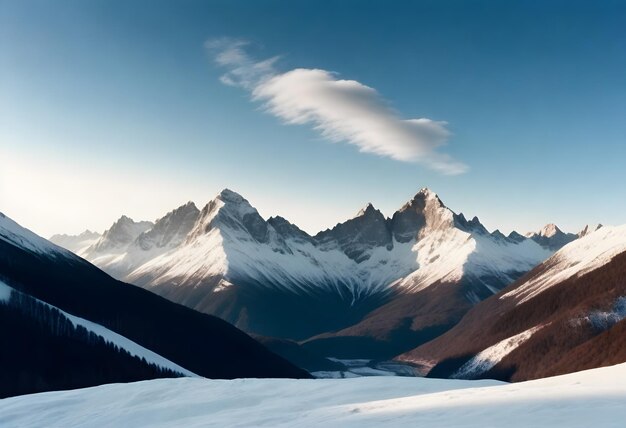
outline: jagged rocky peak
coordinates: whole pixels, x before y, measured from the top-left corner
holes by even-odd
[[[436,229],[454,225],[454,213],[445,206],[436,193],[427,188],[422,188],[418,193],[399,210],[395,213],[390,221],[393,237],[399,242],[407,242],[417,237],[420,232],[425,228]]]
[[[547,237],[549,238],[559,234],[563,234],[562,230],[557,226],[553,223],[550,223],[546,225],[539,231],[538,235],[541,236]]]
[[[579,237],[575,234],[563,232],[560,228],[553,223],[549,223],[542,228],[537,232],[531,232],[526,234],[526,237],[533,240],[543,247],[555,251]]]
[[[268,224],[272,226],[277,233],[284,239],[300,239],[309,241],[312,239],[310,235],[303,231],[294,224],[290,222],[286,219],[280,216],[273,216],[275,217],[270,217],[267,221]]]
[[[495,229],[490,235],[497,239],[503,240],[507,239],[505,235],[498,229]]]
[[[244,203],[250,206],[249,202],[238,193],[231,190],[225,187],[219,194],[217,198],[223,201],[237,204]]]
[[[224,189],[200,211],[198,219],[188,239],[193,239],[198,236],[209,232],[217,227],[225,234],[233,235],[236,239],[245,240],[251,237],[262,244],[268,241],[268,233],[267,222],[261,217],[256,209],[243,197],[239,194],[229,189]]]
[[[382,213],[374,207],[372,203],[370,202],[371,203],[367,203],[364,207],[359,210],[354,218],[365,216],[374,216],[378,215],[382,216]]]
[[[518,243],[523,241],[527,238],[515,231],[512,231],[507,237],[508,239]]]
[[[477,216],[474,216],[469,222],[462,213],[459,214],[454,216],[454,222],[456,227],[470,233],[489,234],[488,230],[482,224]],[[501,232],[495,231],[499,233]]]
[[[98,241],[94,244],[94,248],[98,251],[115,248],[127,245],[131,243],[142,233],[152,228],[154,224],[149,221],[140,221],[136,222],[126,215],[122,215],[109,229],[105,231]]]
[[[602,227],[603,227],[603,225],[599,223],[596,225],[587,225],[576,235],[580,238],[585,236],[596,231]]]
[[[387,220],[382,213],[378,210],[369,202],[365,207],[360,210],[355,217],[319,233],[315,236],[315,240],[323,246],[328,246],[337,245],[348,256],[359,263],[370,258],[369,250],[375,247],[385,247],[390,250],[393,246],[392,235]]]
[[[135,241],[144,251],[156,247],[162,248],[167,246],[172,247],[179,245],[193,228],[198,218],[200,212],[193,202],[190,201],[170,212],[161,218],[157,220],[152,228],[140,234]]]

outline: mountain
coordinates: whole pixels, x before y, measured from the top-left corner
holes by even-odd
[[[410,349],[453,326],[473,305],[495,293],[550,256],[553,252],[534,241],[488,232],[476,217],[469,220],[447,208],[435,193],[424,187],[389,219],[369,203],[352,218],[314,236],[309,235],[282,217],[262,218],[246,199],[227,188],[198,211],[191,203],[171,212],[132,238],[130,233],[124,234],[124,244],[107,249],[103,244],[118,226],[119,220],[97,243],[80,254],[113,276],[148,289],[173,301],[222,318],[251,333],[300,341],[307,340],[308,352],[333,356],[346,353],[391,356]]]
[[[117,281],[83,259],[27,230],[0,213],[0,319],[0,341],[3,350],[0,354],[0,392],[3,396],[62,388],[74,388],[109,382],[121,382],[167,376],[196,375],[215,378],[255,377],[310,377],[307,373],[274,354],[247,335],[222,320],[178,305],[140,288]]]
[[[570,242],[571,242],[579,237],[578,235],[570,233],[565,233],[554,224],[550,223],[545,226],[539,231],[526,234],[526,237],[533,240],[542,246],[551,250],[555,251],[559,249]]]
[[[304,345],[310,349],[346,358],[356,358],[359,354],[375,358],[389,358],[438,336],[456,324],[473,305],[490,296],[509,284],[549,256],[551,252],[529,239],[518,241],[496,234],[490,234],[476,217],[469,221],[461,214],[457,214],[445,206],[438,196],[427,189],[422,189],[415,197],[394,214],[388,223],[396,246],[407,245],[408,254],[416,263],[416,269],[401,277],[388,287],[393,293],[387,302],[365,316],[360,322],[338,331],[322,334],[308,340]]]
[[[428,376],[467,378],[492,378],[517,381],[537,378],[619,363],[626,360],[626,226],[610,227],[605,226],[567,245],[512,285],[475,306],[454,328],[436,339],[398,357],[402,361],[433,367]]]
[[[86,249],[94,244],[101,236],[99,233],[86,230],[78,235],[57,234],[52,236],[49,240],[53,243],[59,246],[67,249],[77,254],[81,253]]]
[[[123,274],[133,264],[127,264],[128,252],[133,245],[137,245],[137,239],[145,232],[149,231],[155,225],[151,222],[147,221],[142,221],[136,222],[127,216],[123,215],[91,245],[75,253],[97,265],[116,278],[122,278]]]

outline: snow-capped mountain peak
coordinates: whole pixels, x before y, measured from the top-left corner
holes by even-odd
[[[93,250],[97,252],[101,252],[118,248],[121,248],[131,243],[142,233],[152,228],[154,224],[149,221],[142,221],[136,222],[127,216],[123,214],[111,227],[110,229],[106,230],[98,240],[92,247]]]
[[[563,233],[554,223],[550,223],[546,225],[539,231],[538,235],[541,236],[549,238],[554,237],[555,235]]]
[[[453,227],[455,215],[451,210],[447,208],[436,194],[427,188],[423,188],[409,201],[402,206],[393,216],[390,221],[393,235],[398,242],[408,242],[424,232],[428,229],[432,230]]]
[[[237,193],[228,189],[224,189],[200,211],[199,217],[187,240],[188,243],[202,235],[208,233],[217,228],[223,234],[232,235],[238,239],[246,239],[250,236],[259,242],[264,243],[268,241],[268,235],[267,224],[255,208],[251,206],[247,200]]]

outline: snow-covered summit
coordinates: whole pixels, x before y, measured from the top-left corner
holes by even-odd
[[[549,238],[556,236],[555,235],[563,233],[561,229],[555,224],[554,223],[550,223],[546,225],[538,232],[539,237],[540,236],[541,236]]]
[[[267,242],[267,226],[265,220],[260,216],[258,212],[247,200],[237,193],[228,189],[225,189],[208,203],[203,208],[200,212],[198,219],[191,231],[186,243],[189,243],[203,234],[207,234],[216,229],[220,229],[222,233],[228,233],[232,234],[234,238],[243,239],[247,239],[251,238],[260,242]]]

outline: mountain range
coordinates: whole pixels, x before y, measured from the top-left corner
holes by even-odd
[[[154,221],[135,221],[124,215],[102,234],[87,231],[77,236],[55,235],[49,242],[0,214],[0,319],[15,328],[1,330],[2,356],[2,396],[162,377],[198,376],[218,378],[253,377],[309,377],[310,373],[345,373],[346,359],[395,360],[384,364],[403,364],[431,377],[494,378],[513,382],[625,362],[626,290],[626,226],[588,226],[577,234],[564,233],[552,223],[532,234],[489,232],[475,216],[470,220],[448,208],[435,193],[425,187],[388,218],[368,203],[354,217],[312,236],[281,217],[262,218],[245,197],[226,189],[199,210],[191,201]],[[367,369],[352,369],[351,373],[368,373]]]
[[[552,224],[533,234],[489,232],[476,217],[470,219],[449,209],[434,192],[425,187],[388,218],[369,203],[353,217],[313,236],[281,217],[262,218],[254,207],[240,195],[226,188],[200,210],[191,202],[175,209],[153,222],[136,222],[124,215],[101,235],[55,236],[50,239],[72,250],[116,278],[137,285],[183,305],[221,318],[255,336],[277,338],[295,342],[307,351],[322,355],[346,358],[390,358],[411,350],[450,330],[478,303],[492,296],[550,257],[556,251],[579,236],[563,232]],[[587,227],[581,236],[596,228]]]

